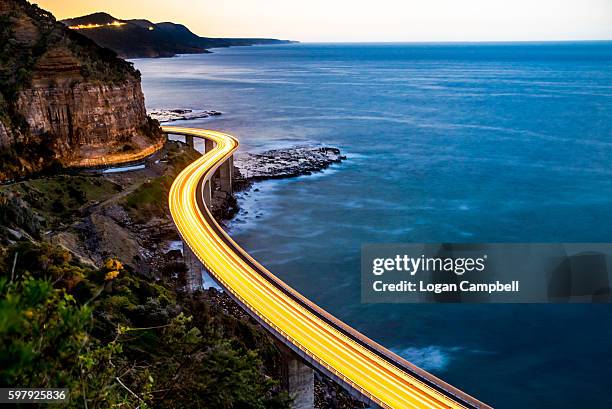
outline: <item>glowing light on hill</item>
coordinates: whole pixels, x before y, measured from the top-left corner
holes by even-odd
[[[119,27],[127,24],[128,23],[117,21],[112,21],[114,22],[103,24],[92,24],[94,23],[87,24],[83,24],[71,26],[67,27],[70,29],[76,30],[87,29],[92,29],[104,27]]]

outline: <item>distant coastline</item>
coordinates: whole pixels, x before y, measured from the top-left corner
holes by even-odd
[[[171,22],[154,23],[145,19],[131,19],[127,20],[119,19],[107,13],[99,12],[60,21],[69,28],[89,38],[101,46],[114,51],[120,58],[156,58],[173,57],[180,54],[194,54],[211,53],[210,49],[237,46],[242,46],[295,43],[295,41],[269,38],[217,38],[201,37],[195,34],[184,25]]]

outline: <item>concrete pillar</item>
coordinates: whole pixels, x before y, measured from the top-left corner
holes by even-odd
[[[186,144],[192,148],[195,148],[194,137],[186,134],[185,139]]]
[[[232,185],[233,163],[233,156],[229,157],[219,168],[219,173],[218,171],[219,179],[219,186],[220,190],[231,195],[232,191]]]
[[[231,195],[232,191],[233,162],[233,155],[219,167],[213,176],[214,182],[217,187],[222,191]],[[205,138],[205,153],[210,152],[214,147],[214,142]]]
[[[183,259],[187,267],[186,287],[187,291],[192,292],[199,289],[203,288],[203,275],[204,267],[200,261],[195,255],[192,251],[190,247],[183,241]]]
[[[214,147],[214,142],[208,139],[205,139],[205,153],[207,153],[211,151]]]
[[[288,392],[293,399],[292,409],[314,409],[314,371],[310,366],[306,365],[302,359],[296,354],[285,346],[279,343],[282,354],[281,379],[283,386]]]

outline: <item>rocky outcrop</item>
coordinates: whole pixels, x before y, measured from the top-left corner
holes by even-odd
[[[339,149],[331,147],[315,147],[303,146],[301,147],[269,150],[262,153],[240,153],[234,156],[234,164],[239,170],[239,174],[236,179],[240,182],[244,178],[252,181],[259,180],[285,178],[311,174],[325,169],[334,163],[338,163],[347,158],[342,155]]]
[[[167,122],[171,122],[181,120],[190,120],[206,118],[213,116],[219,116],[223,114],[219,111],[209,110],[175,109],[155,109],[148,111],[149,116],[154,119],[162,123]]]
[[[147,117],[139,74],[130,64],[120,59],[111,51],[100,48],[90,40],[71,30],[55,20],[52,15],[23,0],[0,0],[0,19],[4,25],[0,31],[0,56],[3,62],[0,73],[0,147],[9,159],[0,164],[0,179],[22,176],[26,173],[42,169],[51,162],[63,166],[77,166],[101,159],[103,163],[112,163],[140,157],[140,152],[149,152],[151,148],[161,146],[163,137],[156,122]]]
[[[315,372],[315,383],[314,381],[315,396],[314,409],[360,409],[367,408],[367,405],[351,396],[347,391],[328,377],[319,372]]]
[[[16,103],[17,109],[27,120],[31,136],[44,143],[50,144],[54,153],[61,163],[68,166],[82,159],[110,155],[114,153],[144,149],[153,142],[151,138],[143,133],[147,123],[144,105],[144,100],[139,80],[128,80],[121,84],[105,84],[86,82],[77,82],[73,84],[56,84],[49,86],[36,84],[31,88],[20,92]]]
[[[11,133],[10,135],[10,130],[6,128],[4,124],[0,121],[0,149],[9,147],[11,144],[13,140]]]

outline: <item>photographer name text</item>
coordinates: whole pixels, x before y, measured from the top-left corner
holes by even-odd
[[[451,277],[460,277],[467,273],[483,273],[486,268],[487,254],[480,257],[450,258],[419,256],[421,257],[413,257],[406,255],[397,255],[391,258],[375,258],[372,262],[371,274],[379,278],[388,272],[401,272],[407,274],[411,278],[416,278],[417,274],[430,273],[436,273],[439,278],[441,273],[449,273]],[[377,293],[384,292],[415,292],[441,294],[446,293],[469,292],[473,293],[520,292],[520,280],[514,280],[507,282],[496,281],[492,282],[478,282],[467,280],[463,280],[459,282],[434,282],[430,279],[426,280],[418,279],[414,281],[402,280],[388,283],[380,279],[372,282],[372,290]]]

